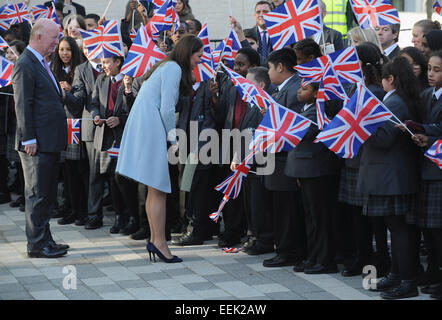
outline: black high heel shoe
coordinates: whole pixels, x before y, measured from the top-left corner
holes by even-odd
[[[155,262],[156,262],[155,255],[157,255],[163,262],[168,263],[178,263],[183,261],[182,259],[174,255],[169,259],[164,256],[161,252],[153,243],[149,242],[148,242],[146,246],[146,250],[147,249],[149,253],[150,261],[152,261],[152,259],[151,255],[153,255],[154,261]]]

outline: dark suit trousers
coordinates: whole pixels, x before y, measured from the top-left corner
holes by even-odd
[[[115,210],[117,214],[125,214],[125,208],[127,208],[129,216],[134,218],[138,221],[139,217],[138,212],[138,183],[135,181],[115,173],[113,173],[110,178],[111,184],[111,191],[113,203]],[[117,161],[115,158],[111,161]]]
[[[198,236],[203,237],[214,235],[216,224],[209,219],[209,214],[217,210],[218,203],[216,203],[217,196],[217,192],[213,187],[218,181],[214,177],[212,168],[208,169],[196,170],[193,178],[190,192],[187,193],[186,210],[185,209],[187,219],[189,224],[187,230]]]
[[[273,212],[272,196],[271,192],[266,189],[263,182],[262,177],[256,176],[255,174],[249,173],[248,177],[245,179],[243,188],[244,196],[244,204],[245,214],[247,221],[248,229],[259,245],[266,246],[274,246],[273,227],[273,219],[272,210]]]
[[[337,202],[338,180],[338,176],[325,176],[314,178],[299,178],[304,202],[307,238],[308,256],[308,260],[316,264],[328,265],[334,262],[335,254],[335,246],[333,236],[332,220],[336,209]]]
[[[23,169],[25,181],[26,234],[28,242],[28,251],[36,251],[46,246],[52,239],[49,226],[49,222],[57,200],[58,171],[59,167],[60,153],[38,153],[32,157],[23,152],[19,152]]]
[[[273,219],[273,228],[274,240],[277,254],[283,258],[295,261],[301,261],[305,259],[306,255],[306,239],[304,211],[300,191],[268,191],[271,193],[273,209],[272,211]]]
[[[88,187],[89,175],[88,165],[86,160],[65,160],[64,171],[65,189],[67,192],[72,213],[75,214],[79,218],[87,215],[87,191]]]
[[[5,155],[0,155],[0,194],[9,194],[8,185],[8,176],[9,172],[8,167],[8,160],[7,160]]]

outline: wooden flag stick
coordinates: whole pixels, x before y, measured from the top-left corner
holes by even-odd
[[[109,8],[110,8],[110,4],[111,5],[113,0],[109,0],[109,2],[102,16],[102,18],[106,16],[107,13]]]
[[[134,24],[135,14],[135,10],[133,10],[132,15],[132,29],[134,29]]]

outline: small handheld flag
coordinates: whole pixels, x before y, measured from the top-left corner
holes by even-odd
[[[442,139],[439,139],[426,151],[424,155],[432,161],[441,169],[442,169]]]
[[[80,144],[80,123],[81,123],[79,119],[67,119],[68,139],[68,144]]]

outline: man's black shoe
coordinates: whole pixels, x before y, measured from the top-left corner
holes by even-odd
[[[263,246],[255,242],[254,244],[250,245],[245,249],[242,250],[249,255],[257,255],[269,253],[274,252],[274,247],[272,246]]]
[[[430,295],[430,297],[435,299],[442,300],[442,285],[439,285],[438,288],[440,288],[436,291],[438,292],[435,292]]]
[[[3,193],[1,194],[0,195],[0,204],[2,204],[9,203],[11,200],[10,194]]]
[[[304,261],[296,263],[293,268],[294,272],[303,272],[305,269],[306,268],[312,267],[314,265],[311,261],[307,260],[304,260]]]
[[[430,294],[437,293],[441,291],[442,293],[442,284],[440,284],[436,286],[428,286],[421,289],[421,292],[425,294]]]
[[[125,221],[124,217],[120,214],[116,214],[113,226],[110,228],[110,232],[111,234],[115,234],[119,233],[121,229],[123,229],[126,224]]]
[[[130,217],[129,220],[129,222],[121,229],[119,233],[125,235],[130,235],[134,233],[138,230],[139,226],[138,220],[134,217]]]
[[[218,246],[222,248],[229,247],[227,248],[233,247],[241,242],[240,238],[231,238],[227,239],[220,239],[218,242]]]
[[[47,244],[51,247],[56,250],[67,250],[71,247],[69,245],[65,244],[58,244],[54,241],[51,241]]]
[[[88,216],[83,216],[78,218],[74,221],[74,224],[77,226],[83,226],[88,222],[89,218]]]
[[[15,208],[20,206],[20,205],[25,203],[25,200],[23,196],[19,196],[15,201],[12,201],[9,205],[10,207]]]
[[[31,258],[57,258],[63,256],[67,254],[67,250],[59,250],[55,249],[49,245],[47,245],[47,246],[37,251],[32,251],[28,252],[28,257]]]
[[[91,230],[93,229],[97,229],[103,226],[103,222],[102,218],[96,215],[94,216],[90,216],[90,218],[86,224],[85,227],[85,229]]]
[[[74,223],[76,219],[76,214],[74,213],[70,213],[68,216],[61,218],[56,222],[60,225],[66,225]]]
[[[317,264],[313,266],[304,268],[304,272],[306,274],[323,274],[338,273],[338,269],[336,264],[335,263],[331,263],[333,264],[327,265]]]
[[[204,242],[202,238],[193,233],[186,233],[184,235],[174,239],[171,242],[172,245],[181,246],[200,245],[202,245]]]
[[[277,267],[292,266],[297,263],[296,262],[296,261],[283,258],[278,255],[275,256],[275,257],[263,261],[263,266],[266,267]]]
[[[402,280],[399,285],[389,290],[382,292],[381,292],[380,296],[384,299],[394,300],[397,299],[409,298],[418,296],[419,294],[416,283],[414,280]]]
[[[393,288],[398,287],[401,282],[399,277],[400,276],[392,273],[389,273],[388,275],[382,278],[378,281],[376,282],[376,286],[369,289],[371,291],[379,292],[380,291],[386,291]]]
[[[345,277],[350,277],[355,276],[363,274],[362,273],[363,266],[361,264],[357,263],[356,263],[352,265],[344,268],[344,269],[341,273],[342,276]]]
[[[130,238],[134,240],[143,240],[148,238],[149,236],[149,230],[145,227],[141,227],[134,233],[130,235]]]

